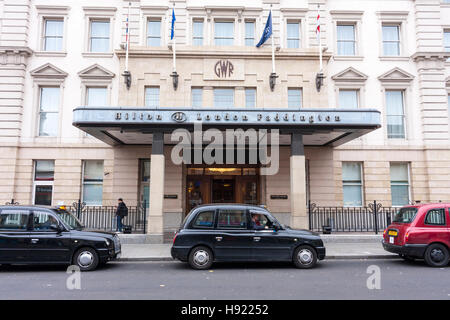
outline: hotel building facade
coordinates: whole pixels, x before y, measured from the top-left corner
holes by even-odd
[[[307,201],[323,206],[364,206],[375,200],[386,206],[400,206],[414,201],[429,202],[450,201],[450,142],[449,119],[450,68],[450,4],[440,0],[249,0],[245,1],[189,0],[116,0],[106,1],[0,0],[0,204],[15,200],[21,204],[69,205],[80,199],[88,206],[114,206],[119,197],[132,206],[145,202],[148,206],[147,231],[154,242],[162,242],[164,234],[175,229],[193,206],[204,203],[235,202],[266,205],[280,221],[295,227],[308,227]],[[273,147],[276,129],[279,134],[277,171],[263,174],[269,166],[250,160],[251,148],[243,148],[246,159],[243,163],[199,162],[178,163],[174,159],[177,143],[172,134],[175,129],[184,129],[191,133],[198,122],[206,129],[215,129],[225,137],[226,130],[242,130],[246,135],[254,130]],[[261,37],[270,9],[272,10],[275,71],[273,76],[271,39],[259,48],[254,47]],[[318,9],[320,13],[324,81],[318,90],[317,78],[320,68],[319,42],[315,32]],[[128,61],[131,83],[124,82],[127,16],[129,19],[130,41]],[[173,6],[176,14],[175,35],[176,46],[170,37]],[[199,148],[202,153],[208,150],[207,133],[203,130],[204,136]],[[176,47],[176,77],[174,71],[173,52]]]

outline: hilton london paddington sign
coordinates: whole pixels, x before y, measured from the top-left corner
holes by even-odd
[[[221,109],[217,108],[166,108],[162,107],[154,109],[130,108],[107,108],[82,107],[74,109],[74,123],[117,124],[143,124],[192,125],[197,122],[201,122],[205,125],[217,125],[250,126],[255,125],[271,127],[299,126],[336,126],[361,125],[380,126],[380,112],[374,109],[356,110],[314,109],[297,109],[293,110],[280,108],[269,109],[255,108],[238,109],[234,108]]]

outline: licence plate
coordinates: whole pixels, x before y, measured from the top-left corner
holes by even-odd
[[[390,236],[392,237],[389,237],[389,242],[390,244],[394,244],[394,237]]]
[[[397,236],[398,234],[398,232],[396,231],[391,230],[387,233],[391,236]]]

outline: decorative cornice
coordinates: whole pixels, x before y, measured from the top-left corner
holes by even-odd
[[[32,55],[34,51],[28,47],[18,46],[0,46],[0,54],[14,54],[21,55],[30,56]]]
[[[450,56],[450,52],[440,51],[436,51],[438,52],[418,52],[414,53],[411,57],[415,62],[419,61],[428,60],[437,60],[446,61]]]
[[[200,49],[196,47],[187,46],[182,49],[177,48],[177,57],[192,58],[222,58],[225,56],[231,58],[254,59],[264,59],[271,58],[271,53],[270,49],[265,49],[241,51],[237,48],[234,50],[218,50],[216,48],[209,50],[204,48]],[[171,58],[173,55],[172,51],[167,49],[150,49],[147,47],[133,47],[133,49],[129,51],[129,58]],[[300,51],[285,51],[281,50],[276,52],[276,59],[283,60],[290,59],[319,60],[319,53],[313,49],[307,49]],[[115,54],[120,58],[125,58],[125,50],[115,50]],[[331,57],[331,53],[325,52],[322,56],[325,61],[328,61]]]
[[[355,82],[365,82],[368,78],[369,77],[365,74],[352,67],[349,67],[331,77],[332,80],[344,82],[348,81]]]
[[[83,79],[110,79],[116,76],[115,75],[115,74],[103,67],[97,64],[94,64],[84,69],[79,72],[78,73],[79,77]],[[94,71],[97,70],[96,74],[91,72]]]
[[[382,82],[409,82],[413,80],[414,76],[407,72],[397,67],[396,67],[386,72],[377,78]]]
[[[54,78],[61,79],[66,78],[68,74],[64,71],[55,66],[50,63],[47,63],[31,71],[30,72],[31,76],[37,78],[56,79]]]

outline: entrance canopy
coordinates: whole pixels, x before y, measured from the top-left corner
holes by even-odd
[[[327,109],[323,108],[309,109],[275,108],[204,108],[160,107],[156,108],[116,107],[80,107],[73,110],[73,125],[102,141],[111,145],[135,145],[152,144],[154,132],[165,132],[164,144],[176,144],[170,140],[170,135],[175,129],[184,128],[190,131],[194,131],[194,125],[201,125],[203,131],[213,128],[223,131],[227,129],[239,129],[246,130],[251,128],[256,130],[267,129],[269,134],[271,129],[278,129],[280,136],[280,144],[291,145],[291,133],[298,133],[303,135],[303,142],[305,146],[337,146],[352,140],[376,129],[381,127],[380,112],[375,109]]]

